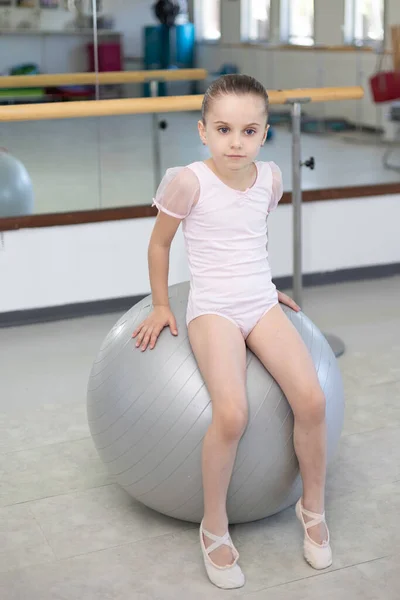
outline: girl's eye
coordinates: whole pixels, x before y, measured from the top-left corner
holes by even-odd
[[[230,130],[226,127],[222,127],[218,129],[218,131],[224,134],[225,134]]]
[[[250,136],[255,134],[256,132],[255,130],[250,128],[251,129],[246,129],[246,135],[250,135]]]

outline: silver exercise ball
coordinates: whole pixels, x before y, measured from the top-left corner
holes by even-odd
[[[117,482],[137,500],[158,512],[186,521],[200,522],[203,515],[201,464],[202,440],[211,421],[212,410],[209,396],[191,351],[185,321],[189,285],[183,283],[169,287],[170,304],[177,320],[180,335],[173,337],[168,329],[164,329],[154,350],[143,353],[135,347],[135,341],[131,338],[133,331],[151,310],[151,296],[145,298],[120,318],[105,339],[93,365],[88,386],[88,419],[93,440],[100,456]],[[240,442],[228,495],[228,515],[231,523],[243,523],[266,517],[294,504],[302,492],[298,466],[293,445],[293,414],[280,388],[255,356],[247,350],[247,386],[249,409],[249,424]],[[286,313],[300,333],[312,355],[327,402],[328,442],[328,457],[332,458],[340,437],[344,418],[344,398],[342,381],[337,361],[329,345],[319,330],[303,313],[296,313],[283,305]]]
[[[6,151],[0,149],[0,217],[7,217],[20,216],[32,214],[34,206],[34,197],[32,183],[28,173],[22,162],[17,159]]]

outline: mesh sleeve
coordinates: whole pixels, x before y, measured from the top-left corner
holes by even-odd
[[[157,190],[156,195],[153,201],[153,206],[155,206],[161,211],[176,218],[183,219],[188,216],[191,210],[198,200],[200,188],[198,178],[192,170],[186,167],[176,167],[167,170]]]
[[[274,162],[269,162],[272,173],[272,188],[271,199],[269,209],[269,213],[276,208],[283,194],[283,188],[282,173],[280,169]]]

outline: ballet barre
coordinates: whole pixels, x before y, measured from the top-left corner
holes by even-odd
[[[201,107],[203,95],[190,95],[186,96],[155,97],[147,98],[131,98],[91,101],[57,102],[31,105],[27,104],[0,106],[0,122],[78,118],[85,118],[105,116],[113,116],[133,114],[143,114],[175,112],[198,111]],[[353,87],[310,88],[290,90],[272,90],[268,92],[270,104],[279,105],[290,103],[295,99],[301,102],[319,102],[358,99],[363,98],[363,89],[357,85]],[[148,82],[157,81],[149,78]]]
[[[207,70],[199,68],[187,69],[155,70],[103,72],[98,73],[90,72],[28,75],[0,76],[0,89],[9,88],[27,88],[50,87],[81,85],[100,85],[135,84],[146,83],[152,81],[189,81],[204,80],[208,74]]]

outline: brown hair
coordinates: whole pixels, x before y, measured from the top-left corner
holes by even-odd
[[[268,95],[263,85],[257,80],[251,76],[239,74],[233,74],[229,75],[224,75],[220,77],[211,84],[205,92],[202,104],[202,120],[205,125],[206,116],[210,107],[211,101],[223,95],[235,94],[240,95],[252,94],[261,98],[265,103],[265,112],[268,113]]]

